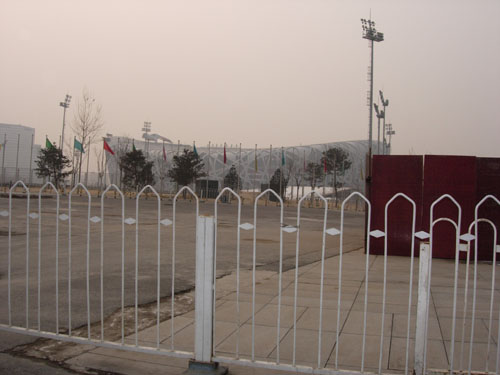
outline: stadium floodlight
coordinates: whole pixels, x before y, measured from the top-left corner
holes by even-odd
[[[63,122],[62,129],[61,142],[60,146],[61,154],[63,155],[64,140],[65,120],[66,109],[69,108],[69,107],[71,100],[72,97],[70,95],[66,94],[66,96],[64,102],[60,102],[60,104],[59,105],[64,108],[63,113]]]
[[[397,133],[393,130],[392,125],[393,124],[387,124],[387,135],[389,136],[389,140],[388,144],[387,149],[389,155],[391,154],[392,148],[391,150],[392,145],[391,140],[392,142],[392,135],[394,135]]]
[[[386,127],[385,118],[386,108],[389,104],[389,100],[384,98],[383,92],[380,90],[379,89],[379,94],[384,108],[383,129],[383,133],[382,131],[383,137],[383,153],[385,156],[387,149],[386,131]]]
[[[380,119],[382,119],[383,118],[385,122],[385,111],[383,110],[379,111],[378,105],[375,102],[374,104],[373,103],[374,107],[377,117],[378,121],[378,128],[377,147],[377,154],[380,154]]]
[[[368,174],[371,178],[371,168],[372,146],[372,132],[373,110],[373,76],[374,54],[374,42],[380,42],[384,40],[384,34],[376,30],[375,26],[375,22],[370,19],[361,19],[363,34],[363,38],[370,41],[371,55],[370,73],[369,74],[370,88],[368,101],[370,109],[369,110],[369,134],[368,141],[369,164]]]
[[[146,141],[146,155],[149,156],[149,142],[150,138],[148,133],[151,131],[151,122],[149,122],[145,121],[144,124],[143,128],[141,130],[144,132],[143,137]]]

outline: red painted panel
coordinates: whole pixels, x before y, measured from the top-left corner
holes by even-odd
[[[384,232],[384,225],[385,205],[394,195],[400,192],[404,193],[416,202],[416,230],[419,230],[421,218],[422,190],[422,179],[423,175],[422,164],[423,160],[422,156],[393,156],[374,155],[373,160],[371,195],[372,211],[371,230],[379,229]],[[403,198],[398,198],[390,205],[388,213],[388,255],[401,255],[410,256],[411,246],[411,235],[412,205]],[[384,254],[384,239],[371,237],[371,254]]]
[[[466,233],[469,225],[473,220],[474,208],[476,201],[476,158],[465,156],[442,156],[426,155],[424,159],[424,176],[422,226],[425,231],[429,231],[430,209],[433,202],[444,194],[449,194],[462,206],[462,224],[460,234]],[[444,222],[434,225],[434,242],[433,257],[442,258],[455,258],[455,229],[451,224]],[[458,212],[456,206],[447,198],[439,203],[434,210],[434,220],[441,217],[447,217],[457,222]]]
[[[500,158],[477,158],[477,188],[476,186],[477,195],[476,204],[484,197],[489,194],[493,195],[500,200]],[[478,235],[479,239],[478,246],[479,244],[478,258],[482,260],[491,260],[493,256],[493,231],[490,225],[484,223],[479,225],[479,231]],[[486,218],[492,221],[495,225],[498,231],[500,231],[500,206],[491,199],[481,205],[478,215],[479,218]],[[500,233],[497,233],[497,244],[500,244]]]

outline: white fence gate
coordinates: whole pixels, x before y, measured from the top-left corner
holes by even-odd
[[[1,316],[0,330],[59,340],[125,350],[194,359],[200,362],[217,362],[317,374],[376,373],[394,372],[386,363],[388,335],[387,320],[388,298],[407,298],[406,307],[400,309],[397,322],[391,322],[391,330],[398,328],[404,332],[397,341],[403,348],[401,373],[427,374],[436,371],[431,364],[434,351],[433,331],[437,319],[441,332],[444,323],[439,321],[440,309],[448,309],[451,338],[444,342],[447,365],[437,371],[479,373],[500,373],[500,290],[496,281],[497,227],[489,219],[478,217],[480,208],[488,199],[500,204],[495,196],[486,196],[476,205],[474,221],[470,224],[468,233],[461,234],[461,207],[451,195],[444,195],[435,201],[430,208],[430,233],[416,230],[416,203],[403,193],[396,194],[385,205],[385,228],[371,228],[371,203],[361,193],[353,193],[342,202],[339,228],[328,227],[328,205],[326,199],[315,193],[324,204],[321,225],[321,260],[319,264],[318,290],[310,289],[316,297],[315,318],[316,322],[314,350],[309,355],[312,359],[304,365],[298,358],[298,317],[304,310],[301,300],[302,276],[299,258],[305,247],[301,240],[303,234],[303,205],[309,194],[298,201],[295,225],[285,224],[283,201],[273,190],[266,190],[256,197],[253,209],[253,222],[242,223],[242,205],[240,195],[226,187],[214,201],[213,216],[199,216],[199,199],[189,187],[182,188],[172,200],[172,219],[162,217],[160,195],[150,186],[144,187],[135,197],[135,217],[126,217],[126,198],[116,185],[109,185],[99,200],[100,216],[91,216],[92,198],[86,187],[80,184],[68,193],[67,210],[62,209],[61,196],[50,182],[45,184],[38,193],[38,210],[32,208],[29,188],[20,180],[9,191],[8,210],[0,210],[0,214],[8,223],[8,245],[2,247],[1,257],[7,252],[7,318]],[[275,313],[273,356],[263,359],[256,351],[259,307],[257,288],[258,216],[259,202],[268,194],[274,195],[279,202],[279,259],[276,290],[273,306]],[[192,266],[195,271],[195,314],[194,347],[188,351],[174,339],[182,334],[176,327],[176,263],[177,234],[176,219],[178,198],[188,193],[194,199],[196,224],[190,236],[195,238],[196,255]],[[234,219],[236,264],[234,303],[235,307],[234,353],[218,350],[217,333],[217,259],[219,224],[219,202],[231,196],[238,210]],[[388,218],[390,205],[401,198],[412,205],[411,238],[421,239],[418,274],[414,268],[416,252],[412,241],[410,258],[405,258],[409,271],[400,272],[398,290],[390,289],[391,272],[388,268]],[[120,201],[120,211],[114,214],[114,225],[119,227],[120,239],[113,238],[114,246],[120,249],[120,259],[113,259],[119,266],[119,311],[120,333],[109,341],[105,334],[105,280],[106,231],[104,223],[109,220],[105,207],[108,194],[114,191]],[[344,249],[346,203],[357,198],[364,200],[367,208],[368,224],[363,263],[356,266],[362,270],[354,299],[350,301],[355,286],[344,276],[355,275],[344,262],[347,254]],[[450,279],[445,280],[446,288],[434,283],[432,251],[434,227],[443,224],[454,226],[456,235],[456,254]],[[149,346],[139,342],[141,327],[141,263],[153,264],[156,278],[154,305],[151,310],[155,313],[154,337]],[[157,216],[146,223],[155,227],[156,249],[147,257],[142,255],[140,204],[148,191],[155,201]],[[345,338],[346,314],[352,313],[354,302],[360,300],[358,313],[361,342],[350,350],[359,352],[357,368],[343,365]],[[49,251],[54,251],[53,322],[41,322],[42,298],[41,279],[44,274],[44,257],[50,258]],[[240,244],[241,230],[253,231],[251,277],[247,281],[245,293],[241,293]],[[478,264],[478,226],[481,222],[490,225],[493,231],[492,262],[489,272],[484,272],[485,265]],[[18,240],[13,225],[13,193],[21,187],[26,200],[25,244]],[[384,237],[384,253],[379,273],[369,272],[375,260],[370,253],[370,239]],[[295,266],[286,272],[283,268],[284,236],[295,236]],[[457,220],[434,216],[434,208],[446,199],[457,206]],[[327,236],[339,236],[339,257],[326,258]],[[83,295],[85,311],[82,325],[73,320],[74,313],[83,307],[75,305],[75,291]],[[162,240],[166,230],[171,235],[169,270],[161,266],[167,244]],[[49,230],[55,237],[42,240],[42,220],[44,216],[54,216]],[[162,333],[165,308],[163,295],[169,295],[169,329]],[[50,192],[56,203],[54,212],[44,211],[43,197]],[[133,269],[127,269],[126,253],[131,241],[135,245]],[[38,223],[36,256],[33,260],[30,229]],[[83,226],[73,229],[74,211],[86,212]],[[448,306],[436,302],[432,287],[436,295],[452,290]],[[483,364],[478,369],[475,352],[486,351]],[[91,248],[99,248],[99,261],[91,263]],[[19,264],[24,267],[24,287],[20,290],[18,274],[22,273]],[[168,291],[160,287],[166,271],[170,286]],[[283,330],[285,326],[290,343],[284,352]],[[87,197],[85,206],[80,199],[76,205],[73,198],[78,193]],[[248,318],[245,323],[241,320],[243,297]],[[475,328],[487,333],[478,344]],[[61,224],[67,229],[67,241],[61,241]],[[133,305],[126,302],[128,289],[133,290]],[[99,281],[98,288],[91,286],[96,268]],[[482,275],[490,282],[488,289],[477,280]],[[100,225],[99,236],[91,236],[91,227]],[[74,255],[85,261],[75,270]],[[97,302],[99,309],[97,317],[90,309]],[[325,337],[332,338],[325,356]],[[37,307],[29,307],[35,293]],[[325,310],[335,311],[335,316],[325,316]],[[86,327],[86,331],[73,329],[78,324]],[[376,315],[371,310],[374,300],[378,310]],[[465,264],[459,260],[462,253],[466,254]],[[244,350],[240,347],[243,341],[250,344]],[[37,281],[33,283],[33,262]],[[136,226],[133,234],[126,226]],[[285,325],[282,319],[285,315],[289,317]],[[133,274],[133,285],[127,274]],[[64,305],[64,318],[59,312]],[[346,300],[353,303],[345,308]],[[53,329],[42,329],[45,324]],[[438,275],[438,282],[445,277]],[[63,317],[66,322],[60,327]]]

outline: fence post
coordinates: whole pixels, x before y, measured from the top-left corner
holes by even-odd
[[[420,246],[419,271],[418,294],[416,327],[415,340],[415,360],[414,367],[415,375],[423,375],[426,343],[425,344],[426,336],[426,322],[428,318],[428,310],[427,301],[429,277],[430,249],[429,243],[421,243]]]
[[[218,363],[212,361],[212,338],[213,329],[212,325],[213,319],[213,291],[214,279],[213,270],[215,235],[215,219],[211,216],[198,216],[196,228],[196,264],[195,287],[195,359],[189,362],[188,374],[227,374],[227,368],[218,366]]]

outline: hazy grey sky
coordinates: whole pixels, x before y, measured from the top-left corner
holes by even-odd
[[[152,131],[185,143],[242,143],[243,147],[266,146],[285,146],[347,140],[366,139],[368,134],[367,73],[369,62],[368,41],[362,39],[360,18],[369,18],[370,10],[377,29],[385,34],[385,41],[375,45],[375,94],[381,88],[390,102],[386,116],[397,132],[393,140],[393,153],[407,154],[411,148],[416,153],[500,156],[500,0],[355,1],[339,0],[259,0],[67,1],[43,1],[1,0],[0,5],[0,123],[20,123],[36,128],[36,142],[42,144],[45,134],[58,141],[62,123],[62,108],[58,106],[67,92],[74,97],[67,118],[71,121],[76,102],[86,86],[102,106],[106,132],[140,138],[143,121],[152,121]]]

